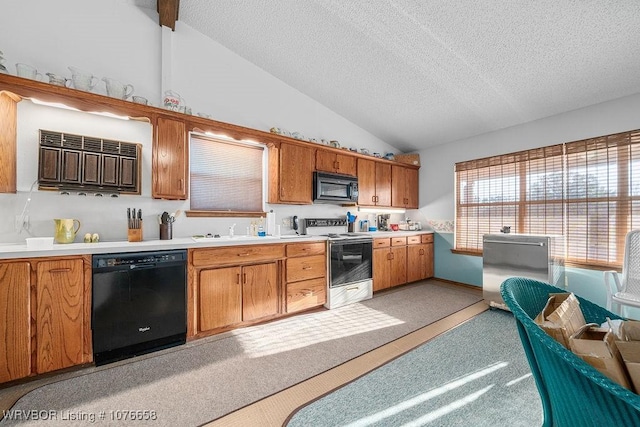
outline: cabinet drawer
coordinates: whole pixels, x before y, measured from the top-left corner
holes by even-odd
[[[195,249],[193,252],[192,262],[195,267],[210,265],[233,264],[240,264],[258,261],[272,260],[284,257],[284,245],[249,245],[247,246],[237,246],[214,248],[209,248]]]
[[[389,238],[378,238],[373,240],[373,246],[374,248],[385,247],[389,247],[391,243],[391,239]]]
[[[419,244],[423,241],[421,241],[421,236],[417,235],[415,236],[408,236],[407,239],[407,244],[411,245],[415,244]]]
[[[286,247],[286,253],[287,257],[294,257],[303,256],[318,255],[325,254],[326,242],[314,242],[312,243],[306,243],[288,244]]]
[[[433,234],[423,234],[421,237],[421,242],[424,243],[433,243]]]
[[[286,312],[289,313],[314,307],[323,305],[326,301],[326,278],[318,278],[294,283],[290,283],[286,285]]]
[[[315,278],[324,277],[326,276],[326,255],[314,255],[314,256],[294,258],[290,258],[286,260],[286,282],[293,282]]]
[[[405,237],[393,237],[391,240],[391,246],[402,246],[407,244],[407,238]]]

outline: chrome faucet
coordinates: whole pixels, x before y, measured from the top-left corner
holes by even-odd
[[[233,237],[234,235],[234,229],[236,225],[235,223],[233,224],[229,227],[229,237]]]

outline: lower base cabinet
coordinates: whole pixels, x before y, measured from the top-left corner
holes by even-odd
[[[0,357],[0,383],[91,362],[92,358],[90,322],[90,260],[82,257],[55,257],[0,262]]]
[[[278,314],[278,307],[277,264],[273,262],[262,264],[201,270],[199,280],[199,331],[205,331],[259,319]]]
[[[373,290],[377,291],[404,284],[433,277],[434,272],[433,261],[433,234],[423,234],[405,237],[379,238],[374,239],[373,260]]]
[[[30,262],[1,262],[0,267],[0,356],[0,382],[10,381],[28,376],[31,372],[31,339],[30,306],[31,302],[30,293]]]

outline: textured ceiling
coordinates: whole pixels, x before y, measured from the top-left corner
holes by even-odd
[[[640,0],[549,0],[527,1],[497,0],[472,1],[466,0],[184,0],[180,2],[179,20],[223,45],[288,84],[402,151],[411,151],[472,136],[640,92]],[[135,0],[139,6],[155,8],[155,0]]]

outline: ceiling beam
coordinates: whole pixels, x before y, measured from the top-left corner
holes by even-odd
[[[175,24],[178,19],[179,3],[180,0],[157,0],[157,10],[159,14],[159,25],[164,26],[170,27],[172,31],[175,31]]]

